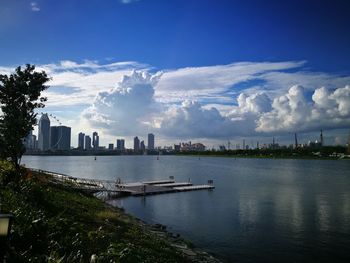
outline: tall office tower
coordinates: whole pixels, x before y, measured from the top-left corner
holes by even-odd
[[[84,150],[84,142],[85,134],[81,132],[78,134],[78,148],[82,150],[83,148]]]
[[[154,134],[150,133],[148,135],[148,150],[153,150],[155,145],[155,138]]]
[[[99,137],[97,132],[93,132],[93,134],[92,145],[94,149],[98,149],[99,147]]]
[[[114,144],[112,143],[108,145],[108,150],[113,150],[114,148]]]
[[[51,143],[50,144],[50,148],[54,150],[70,150],[71,138],[71,128],[66,126],[52,126],[50,129],[50,139]]]
[[[47,114],[45,113],[44,115],[43,113],[39,121],[38,130],[38,148],[43,151],[48,150],[50,147],[50,120]]]
[[[38,148],[38,143],[37,136],[36,135],[32,135],[32,149],[37,150]]]
[[[322,147],[324,143],[323,136],[323,132],[321,128],[320,135],[320,144]]]
[[[87,135],[85,137],[85,150],[91,150],[91,137]]]
[[[298,147],[297,133],[295,133],[295,149],[299,148]]]
[[[144,141],[141,141],[140,146],[140,150],[144,151],[145,149],[145,145]]]
[[[33,148],[32,144],[33,146],[32,138],[33,140],[32,129],[28,134],[23,140],[23,145],[24,145],[26,149],[31,149]]]
[[[134,138],[134,151],[139,151],[140,147],[140,141],[137,136],[135,137]]]
[[[117,139],[116,145],[117,149],[118,150],[123,151],[121,150],[125,150],[125,140],[123,139]]]

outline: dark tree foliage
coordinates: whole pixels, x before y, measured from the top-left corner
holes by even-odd
[[[44,108],[44,102],[48,99],[45,97],[41,97],[41,92],[48,88],[48,86],[44,85],[49,79],[47,75],[44,71],[40,72],[35,72],[35,65],[26,64],[25,68],[17,67],[14,74],[8,75],[0,75],[0,105],[2,112],[0,115],[0,153],[2,158],[9,158],[19,169],[19,161],[25,150],[23,143],[23,139],[27,136],[36,124],[36,119],[37,113],[33,112],[37,108]]]

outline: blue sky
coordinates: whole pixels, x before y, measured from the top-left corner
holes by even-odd
[[[99,0],[70,1],[40,0],[36,1],[18,0],[0,0],[0,70],[7,72],[15,66],[25,63],[33,63],[48,71],[53,78],[47,109],[74,127],[74,131],[100,129],[107,141],[119,136],[132,136],[142,132],[153,131],[166,141],[182,139],[200,139],[214,145],[224,140],[239,140],[247,136],[255,139],[260,137],[281,136],[281,140],[295,131],[313,134],[321,127],[315,124],[314,118],[333,119],[333,121],[322,121],[322,125],[330,133],[329,144],[336,140],[345,142],[350,117],[345,99],[349,96],[350,74],[350,33],[350,1],[261,1],[205,1]],[[134,80],[122,81],[123,75],[130,76],[135,69],[148,72],[150,77],[133,75]],[[204,120],[216,123],[217,129],[209,129],[200,125]],[[300,124],[302,114],[310,114],[308,125]],[[139,109],[134,112],[122,105],[124,100]],[[283,113],[294,116],[288,124],[284,122]],[[148,101],[137,98],[139,86],[142,94]],[[301,107],[294,109],[292,103],[296,102]],[[318,90],[313,101],[314,92],[324,86],[326,90]],[[111,100],[108,106],[102,105],[107,99]],[[128,88],[135,90],[125,95]],[[292,89],[296,84],[303,87]],[[194,123],[191,117],[195,118],[199,123]],[[285,108],[284,98],[289,106]]]

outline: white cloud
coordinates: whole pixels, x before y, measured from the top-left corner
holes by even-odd
[[[35,12],[39,12],[40,10],[40,8],[37,2],[31,2],[30,5],[31,11]]]
[[[256,130],[260,132],[282,132],[305,131],[309,131],[322,128],[328,129],[345,128],[350,125],[350,86],[346,86],[342,88],[337,89],[332,92],[323,87],[315,90],[312,96],[312,101],[308,101],[305,95],[304,90],[301,86],[294,86],[289,89],[287,94],[274,98],[271,111],[261,114],[257,121],[257,126]]]
[[[234,88],[235,85],[249,81],[262,79],[261,75],[273,71],[279,71],[301,67],[305,62],[292,62],[246,62],[234,63],[227,65],[210,66],[206,67],[184,68],[173,70],[165,71],[156,88],[156,98],[163,102],[177,102],[189,99],[192,100],[194,99],[199,101],[204,100],[209,96],[210,96],[220,102],[232,98],[230,97],[222,98],[222,93]]]
[[[115,88],[104,92],[99,92],[91,106],[84,111],[82,115],[90,122],[93,127],[104,129],[106,133],[115,134],[134,134],[141,130],[144,130],[149,125],[147,122],[150,114],[154,113],[157,106],[154,97],[154,84],[159,80],[160,74],[152,75],[146,72],[138,72],[134,71],[130,76],[124,76]]]
[[[140,1],[138,0],[118,0],[123,4],[128,4]]]
[[[237,136],[266,136],[272,133],[285,133],[297,131],[312,131],[321,128],[326,129],[343,128],[349,125],[350,113],[349,85],[350,77],[324,73],[307,71],[303,69],[305,62],[246,62],[204,67],[184,68],[155,72],[151,66],[132,61],[103,64],[96,61],[86,60],[80,63],[68,60],[57,63],[38,65],[37,69],[46,71],[52,78],[49,89],[44,93],[48,98],[46,111],[62,110],[71,114],[76,132],[94,129],[103,132],[105,138],[109,135],[132,136],[153,131],[158,137],[171,138],[213,140],[233,138]],[[12,67],[0,67],[0,72],[7,74],[13,71]],[[68,122],[70,117],[66,115],[64,119]]]

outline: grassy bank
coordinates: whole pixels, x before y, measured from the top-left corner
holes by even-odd
[[[197,261],[197,259],[190,258],[174,247],[167,239],[153,233],[138,220],[126,214],[120,209],[111,207],[95,197],[74,191],[68,187],[51,184],[48,175],[35,173],[22,168],[20,179],[16,182],[8,179],[20,176],[8,162],[0,161],[0,194],[2,202],[2,212],[12,212],[15,217],[10,240],[7,244],[6,251],[7,262],[89,262],[93,254],[97,255],[97,262],[188,262]]]

